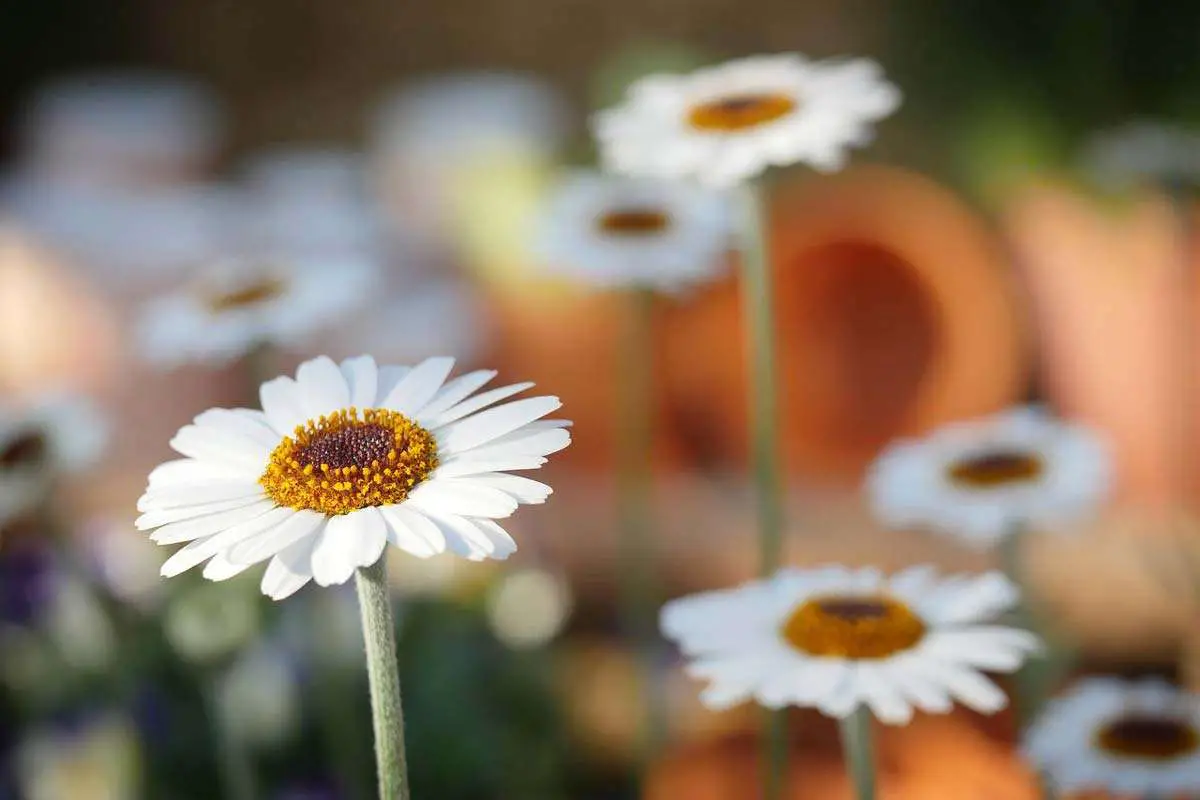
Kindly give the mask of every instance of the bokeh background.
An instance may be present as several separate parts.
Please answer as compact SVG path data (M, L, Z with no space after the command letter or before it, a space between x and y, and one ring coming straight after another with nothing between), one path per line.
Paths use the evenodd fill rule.
M9 10L0 29L0 150L6 166L0 213L0 398L13 408L40 390L65 387L91 394L112 419L110 446L99 465L63 480L53 531L45 519L10 525L0 538L0 798L188 800L223 796L217 776L227 745L249 753L257 793L266 798L362 798L371 792L369 723L352 594L310 588L281 606L258 598L255 579L214 587L196 576L159 580L160 551L132 528L135 500L175 429L206 407L247 403L245 364L155 370L137 359L132 322L140 305L225 245L222 219L193 236L207 192L251 193L250 216L279 212L269 236L298 239L311 220L337 216L354 252L386 265L386 292L309 347L270 354L276 372L315 352L407 361L442 351L562 396L576 441L546 472L555 498L514 520L521 551L501 566L394 558L415 792L419 798L751 798L757 714L704 712L667 647L653 689L671 708L670 740L637 786L638 675L616 612L614 464L619 299L538 278L526 236L558 168L594 163L585 120L639 74L760 52L872 56L904 91L905 103L848 171L830 178L789 170L771 182L771 236L777 280L785 459L789 470L789 560L981 568L991 559L920 531L884 531L872 521L857 492L863 469L888 440L1032 400L1094 426L1114 444L1120 481L1110 509L1072 531L1039 531L1025 549L1028 583L1077 659L1061 670L1167 674L1200 689L1193 468L1200 414L1191 392L1200 344L1194 206L1149 181L1116 185L1088 154L1097 134L1146 118L1184 129L1200 121L1200 6L1184 3L935 0L554 2L550 0L294 3L277 0L48 0ZM655 505L663 597L729 584L754 574L738 294L733 275L688 297L655 305ZM881 746L887 798L1034 798L1032 779L1012 753L1012 720L960 714L886 733ZM63 142L104 140L86 119L43 112L57 80L110 71L170 73L209 87L198 116L162 135L190 142L170 160L81 158ZM794 798L848 798L832 725L799 713ZM304 184L263 180L253 159L284 149L325 153ZM289 206L303 190L317 193L313 206Z

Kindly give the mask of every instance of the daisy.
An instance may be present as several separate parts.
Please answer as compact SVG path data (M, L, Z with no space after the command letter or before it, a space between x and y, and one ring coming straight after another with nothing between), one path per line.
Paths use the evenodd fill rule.
M1100 182L1112 186L1120 186L1145 180L1195 185L1200 183L1200 134L1178 127L1146 120L1139 120L1117 129L1101 133L1093 138L1085 148L1081 160L1083 167Z
M368 259L348 258L340 261L285 259L256 261L239 258L212 263L183 288L150 301L141 312L136 335L141 352L148 361L167 368L188 362L225 363L264 343L283 347L296 346L339 321L344 320L365 303L378 276L377 264Z
M170 445L185 457L155 468L139 504L138 529L155 531L150 538L161 544L189 543L163 565L162 574L172 576L208 560L204 576L222 581L258 563L270 560L260 588L274 600L287 597L314 579L322 587L346 582L358 568L377 563L387 542L423 559L445 551L473 560L504 559L517 549L515 542L495 520L509 517L521 503L543 503L552 490L544 484L504 472L537 468L570 442L566 421L541 419L561 405L557 397L541 396L495 405L533 385L523 382L474 394L497 374L479 370L447 381L454 359L432 357L412 367L377 366L371 357L363 356L337 363L324 356L301 364L294 380L284 375L261 386L263 410L211 409L180 430Z
M789 569L731 590L709 592L672 601L663 607L659 623L665 635L676 641L689 659L688 674L710 681L700 698L711 709L725 709L751 698L773 710L790 705L815 708L827 715L845 719L863 705L887 724L907 724L915 710L947 714L955 698L978 712L993 713L1006 706L1007 696L980 671L984 670L1013 671L1040 645L1036 637L1025 630L982 624L1018 603L1019 589L1000 573L940 578L930 566L912 566L887 579L877 570L833 566L809 570Z
M730 242L731 222L727 198L721 193L683 182L615 177L588 171L575 171L563 180L550 199L537 240L538 257L548 271L601 287L640 286L671 292L711 279L722 266L722 258Z
M1082 426L1053 420L1039 409L1026 407L1010 410L981 420L947 425L921 440L900 440L888 446L869 469L865 487L874 510L885 523L896 528L925 525L980 546L991 546L1024 525L1057 523L1091 512L1106 496L1113 478L1109 450L1092 431Z
M1180 690L1160 680L1127 681L1109 677L1084 679L1066 694L1050 701L1027 735L1023 748L1026 756L1043 772L1052 786L1061 791L1097 789L1149 797L1165 797L1200 792L1200 697Z
M756 176L768 167L804 162L822 171L835 171L843 166L848 148L865 144L873 135L871 124L893 112L900 103L900 92L882 76L879 66L870 60L858 59L815 62L795 53L739 59L684 75L654 75L633 83L626 104L597 114L593 125L606 166L618 172L655 177L694 177L714 185L729 186Z
M34 509L57 476L82 471L96 462L108 442L109 428L107 420L87 398L64 391L43 393L18 406L0 408L0 525Z

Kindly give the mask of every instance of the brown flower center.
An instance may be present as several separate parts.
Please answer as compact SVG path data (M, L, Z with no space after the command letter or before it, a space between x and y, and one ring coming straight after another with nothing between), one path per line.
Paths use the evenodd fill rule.
M251 282L243 284L237 288L232 290L208 293L206 300L209 309L215 313L223 312L260 305L281 296L287 287L281 278L265 276Z
M310 421L296 429L294 436L284 438L271 454L267 467L259 481L268 495L279 505L337 515L367 507L402 503L412 489L425 480L438 464L436 441L431 433L404 415L390 410L349 408Z
M798 606L785 621L781 630L782 636L792 646L806 655L855 659L882 659L915 646L925 635L926 625L907 605L891 597L880 595L832 596L812 598Z
M1165 717L1131 714L1116 719L1108 723L1097 732L1095 738L1097 747L1114 756L1131 759L1162 761L1174 759L1195 752L1200 746L1200 736L1194 727L1182 720Z
M687 113L687 121L692 127L701 131L723 133L738 132L776 121L795 111L799 105L794 97L778 93L748 93L714 99L692 106Z
M615 209L602 214L597 221L597 226L601 232L621 237L639 237L659 234L670 226L670 217L660 210L652 207L629 207Z
M1016 450L997 450L966 457L950 465L947 472L951 481L972 489L983 489L994 488L1009 484L1023 483L1035 481L1043 475L1045 466L1041 458L1033 453Z
M0 470L14 470L34 467L44 462L49 453L49 444L42 432L38 431L28 431L20 433L16 436L0 444Z

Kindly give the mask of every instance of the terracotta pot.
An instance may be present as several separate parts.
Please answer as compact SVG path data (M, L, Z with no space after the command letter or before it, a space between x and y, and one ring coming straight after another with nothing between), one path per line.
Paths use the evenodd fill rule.
M1200 427L1200 406L1193 402L1186 422L1193 435L1185 440L1182 315L1186 309L1196 318L1200 285L1193 277L1190 294L1183 294L1181 224L1167 199L1149 194L1128 198L1120 204L1102 203L1058 184L1032 185L1012 200L1005 216L1007 230L1030 285L1042 349L1042 378L1047 395L1059 409L1105 432L1116 451L1122 498L1135 503L1169 504L1179 500L1182 489L1180 459L1191 461L1191 493L1200 488L1194 452ZM1188 353L1200 354L1200 333L1195 329ZM1188 256L1193 274L1198 265L1194 249Z
M1021 396L1029 364L1017 299L996 243L979 218L949 191L914 173L884 167L864 167L779 188L771 200L770 241L776 285L783 441L788 467L804 475L853 481L882 445L897 435L918 432L949 420L986 413L1009 404ZM718 460L744 463L746 406L741 304L733 278L675 312L666 328L665 368L668 384L681 407L694 447L707 447Z

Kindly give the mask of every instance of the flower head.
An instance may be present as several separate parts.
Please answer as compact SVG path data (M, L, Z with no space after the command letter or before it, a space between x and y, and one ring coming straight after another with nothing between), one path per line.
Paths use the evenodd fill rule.
M936 713L948 713L955 699L982 713L994 713L1008 702L1004 693L982 674L982 670L1013 671L1040 645L1035 635L1018 629L980 624L1015 605L1019 590L1000 573L939 578L931 566L910 567L887 579L876 570L832 566L813 570L785 569L773 577L730 590L709 592L669 602L662 610L660 623L665 635L677 641L690 662L689 675L710 680L701 698L711 708L727 708L752 697L766 707L806 706L840 719L864 704L885 724L907 724L915 709Z
M1066 694L1050 701L1029 731L1022 748L1029 759L1043 771L1052 786L1061 791L1098 789L1141 796L1165 797L1200 792L1200 698L1156 679L1130 682L1115 678L1089 678L1078 683Z
M373 261L353 258L337 262L309 262L292 259L253 261L241 259L217 262L205 269L187 286L149 302L139 319L138 338L142 354L150 361L164 367L190 362L222 363L242 355L261 343L285 346L298 344L345 318L367 301L378 271Z
M263 410L211 409L180 430L170 445L185 457L155 468L139 504L138 529L155 531L151 538L160 544L189 543L163 565L163 575L174 575L208 560L204 575L214 581L228 578L269 559L261 590L276 600L290 595L313 579L322 587L347 581L356 568L376 563L388 542L422 559L446 551L474 560L507 558L517 545L496 520L510 516L521 503L542 503L551 492L550 486L506 472L536 468L570 442L566 421L541 419L561 405L557 397L541 396L500 403L533 385L524 382L477 393L496 373L478 370L447 381L454 359L433 357L413 367L377 366L369 355L335 362L324 356L301 364L294 380L284 375L261 386Z
M717 273L729 242L731 220L725 195L687 182L617 177L579 170L563 180L551 198L538 238L538 256L548 270L599 287L641 286L673 292L710 279Z
M599 113L593 122L605 164L615 171L632 175L673 178L692 177L713 185L728 186L752 178L771 165L782 166L803 162L826 172L842 167L849 147L866 144L872 136L871 124L893 112L900 103L900 92L883 77L877 63L862 59L814 62L794 53L740 59L685 75L653 75L633 83L626 104Z
M1088 428L1052 420L1035 408L1019 408L981 420L945 426L921 440L900 440L886 448L869 470L866 485L870 501L881 520L894 527L925 525L983 546L995 543L1022 525L1059 522L1091 512L1106 496L1113 476L1108 449Z

